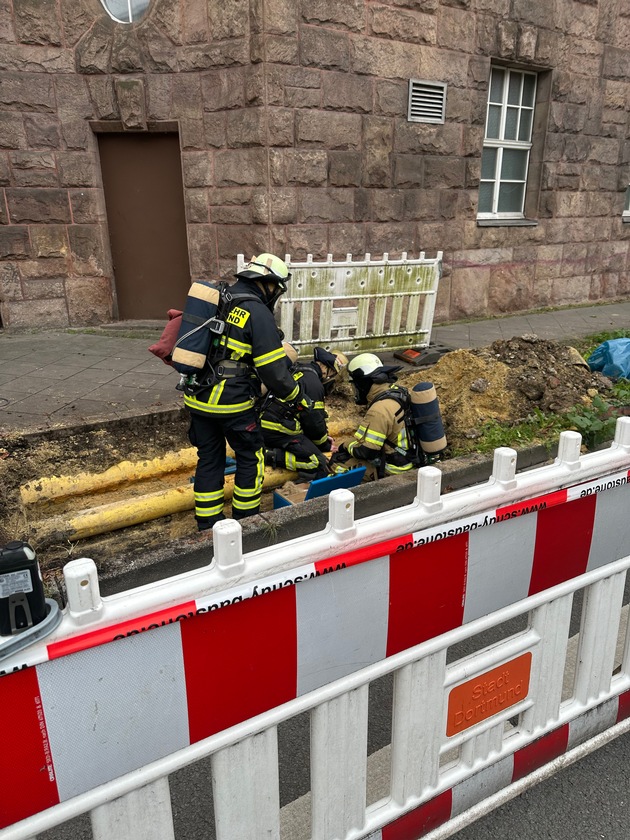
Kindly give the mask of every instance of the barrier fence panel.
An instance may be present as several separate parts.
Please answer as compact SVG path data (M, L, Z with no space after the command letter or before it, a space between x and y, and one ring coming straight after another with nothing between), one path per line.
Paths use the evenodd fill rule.
M303 355L311 355L316 345L351 353L426 347L430 344L437 293L441 272L443 252L438 251L435 258L426 258L423 251L416 260L403 253L400 259L390 259L388 254L374 261L369 253L359 260L348 254L345 261L334 261L330 254L326 261L314 261L310 254L304 262L292 261L290 255L284 257L292 276L287 292L281 297L276 307L281 328L287 340ZM237 272L247 264L244 256L240 253L237 257Z
M148 838L158 824L161 837L175 837L167 778L178 769L211 755L216 840L279 838L403 840L446 837L493 803L630 727L630 657L624 598L630 564L630 418L621 418L611 447L581 456L579 433L563 432L556 463L517 474L515 450L498 448L488 483L442 495L438 468L420 469L414 503L356 521L352 492L338 489L329 498L329 524L323 531L243 555L240 524L229 519L215 526L214 557L208 567L103 599L91 560L71 561L65 568L69 602L60 626L47 638L1 661L0 709L11 726L4 729L4 752L13 759L0 765L0 835L3 840L30 838L79 814L90 812L94 838ZM306 712L310 713L311 793L300 822L279 807L278 725ZM391 745L368 757L369 687L390 673L394 678ZM378 797L365 795L379 769ZM575 622L575 592L583 595L578 626Z

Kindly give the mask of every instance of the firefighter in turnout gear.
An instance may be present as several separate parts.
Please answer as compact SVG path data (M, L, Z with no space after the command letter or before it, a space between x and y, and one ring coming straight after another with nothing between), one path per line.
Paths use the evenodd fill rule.
M365 416L355 432L353 440L341 445L331 459L332 472L343 472L359 464L368 464L366 476L369 480L402 473L414 468L405 425L404 411L397 396L396 375L402 366L385 366L377 355L363 352L348 363L348 372L354 387L356 404L368 406Z
M173 364L181 371L188 371L185 362L197 363L198 348L187 352L186 344L212 330L213 338L199 374L188 378L183 386L185 403L190 413L189 439L199 452L194 482L195 514L199 530L206 530L224 518L224 474L226 463L226 440L235 452L236 466L232 504L232 518L241 519L259 512L264 473L264 447L262 431L255 404L260 395L260 382L280 399L297 410L307 407L299 382L295 381L287 367L280 334L273 316L274 304L286 290L290 276L286 264L278 257L266 253L254 258L236 276L237 282L219 293L209 284L201 284L204 288L194 292L195 296L214 301L202 313L188 316L184 311L182 330L173 354ZM191 287L190 298L199 282Z
M313 361L297 365L297 351L285 341L285 350L294 380L300 384L304 394L312 404L309 411L298 412L285 402L277 400L272 393L267 395L262 402L260 415L266 451L265 461L267 465L298 472L299 480L309 481L324 477L330 473L327 458L322 454L330 451L333 443L328 433L327 418L324 401L327 391L331 388L335 378L347 365L347 358L341 353L328 351L323 348L315 348Z

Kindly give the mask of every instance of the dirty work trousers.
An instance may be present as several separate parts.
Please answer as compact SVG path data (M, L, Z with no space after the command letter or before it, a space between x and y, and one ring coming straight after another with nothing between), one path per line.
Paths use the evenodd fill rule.
M224 518L224 474L226 462L226 440L235 452L236 467L232 505L232 518L239 519L259 513L264 474L264 453L262 431L254 410L232 415L202 415L190 411L189 439L199 452L194 482L195 516L199 530L209 529L216 522Z
M268 453L273 453L272 459L267 458L267 463L275 467L298 472L300 478L308 481L325 477L329 474L328 460L313 442L303 434L290 436L264 429L263 433L265 446Z

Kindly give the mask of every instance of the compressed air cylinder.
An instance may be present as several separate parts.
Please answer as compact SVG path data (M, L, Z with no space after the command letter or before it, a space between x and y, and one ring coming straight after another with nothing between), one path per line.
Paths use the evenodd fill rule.
M186 303L178 336L172 355L172 363L178 372L189 375L198 372L204 367L211 342L219 339L221 327L219 322L213 331L213 319L217 313L220 299L219 290L213 285L204 281L195 281L190 288Z
M411 401L411 409L415 424L418 441L423 451L429 454L440 452L446 447L447 443L436 391L432 382L422 382L415 385L410 393Z

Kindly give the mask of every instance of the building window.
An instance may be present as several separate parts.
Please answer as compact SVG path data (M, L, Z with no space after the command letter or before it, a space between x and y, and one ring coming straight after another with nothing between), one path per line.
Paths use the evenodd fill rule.
M151 0L100 0L103 6L111 18L117 22L124 23L131 23L141 19L144 15L150 4Z
M478 213L478 219L524 219L524 212L536 96L537 74L529 72L499 67L492 67L487 108L486 126L481 165Z
M624 206L622 215L624 222L630 222L630 186L626 187Z

